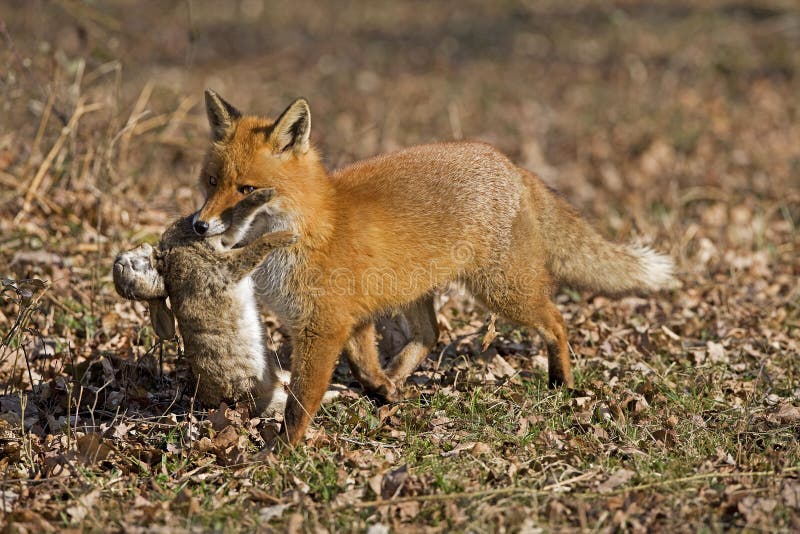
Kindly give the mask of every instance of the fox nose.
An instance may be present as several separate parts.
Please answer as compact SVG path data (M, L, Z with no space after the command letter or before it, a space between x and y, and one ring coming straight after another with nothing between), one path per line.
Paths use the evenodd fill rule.
M196 220L193 225L194 231L199 235L204 235L208 231L209 227L208 222L200 220Z

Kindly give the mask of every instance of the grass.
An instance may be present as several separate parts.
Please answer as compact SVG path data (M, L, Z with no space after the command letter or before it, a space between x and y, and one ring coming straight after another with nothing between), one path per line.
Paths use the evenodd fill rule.
M393 531L797 531L800 527L800 307L798 247L800 150L797 9L787 2L657 2L610 5L580 2L567 9L557 2L446 5L298 2L280 10L261 2L219 3L193 1L138 6L135 18L125 2L57 2L1 6L0 139L0 521L10 531L169 529L173 531L362 531L381 525ZM468 137L490 142L557 188L607 236L622 242L643 237L676 259L682 288L656 295L613 300L564 288L555 299L567 322L577 382L575 390L548 390L543 345L535 335L497 319L498 337L482 352L487 310L458 294L443 298L441 342L407 384L408 399L382 407L363 395L346 368L338 368L334 381L351 387L320 411L303 446L280 454L259 454L275 423L254 419L242 408L195 405L179 345L156 341L144 307L118 298L111 283L110 264L115 253L156 237L170 220L202 203L195 181L208 133L199 97L208 85L244 110L274 115L299 93L309 98L314 118L312 138L332 167L415 143ZM281 355L288 343L274 317L266 316L269 334Z

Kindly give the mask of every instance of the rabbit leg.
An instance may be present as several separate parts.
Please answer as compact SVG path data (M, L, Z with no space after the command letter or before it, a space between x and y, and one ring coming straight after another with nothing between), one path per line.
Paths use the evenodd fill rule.
M262 264L269 252L275 248L288 246L297 242L297 235L290 231L279 231L266 234L241 248L231 250L223 253L224 261L235 281L239 281L250 274Z

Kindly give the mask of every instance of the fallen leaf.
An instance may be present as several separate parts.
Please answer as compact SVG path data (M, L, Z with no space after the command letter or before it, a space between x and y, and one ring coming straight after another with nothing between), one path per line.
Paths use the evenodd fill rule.
M381 486L381 497L385 499L391 498L397 496L400 492L404 484L408 478L408 473L407 464L403 464L402 466L385 474Z
M496 330L495 324L496 320L496 314L492 313L490 317L486 332L483 337L482 342L482 347L481 351L485 352L497 336L498 334Z
M800 422L800 407L795 406L787 402L785 402L780 404L776 412L770 415L779 423L782 424L790 424Z
M499 355L495 355L489 363L489 369L495 377L504 378L512 377L517 374L517 370L513 367L504 359Z
M259 516L262 521L268 522L273 519L281 517L286 509L287 509L292 505L289 503L285 504L278 504L262 508L259 511Z
M91 465L106 460L113 453L113 448L106 444L101 436L96 433L88 433L78 438L76 445L78 453L78 458L82 463Z
M629 481L635 474L635 472L621 468L616 471L605 481L598 486L598 493L609 493L618 487Z
M793 480L786 480L781 492L781 496L786 506L791 508L800 509L800 482Z
M78 497L73 505L66 508L66 512L70 517L73 523L80 523L86 516L90 509L94 507L100 494L100 490L96 489Z
M213 439L213 446L218 449L226 449L238 442L239 435L237 431L234 427L229 425L220 431Z
M366 534L389 534L390 530L388 526L380 523L376 523L369 526L366 531Z
M737 507L737 511L744 516L748 523L756 523L766 521L778 504L775 499L767 498L761 498L750 495L748 495L739 500Z
M728 363L728 360L726 351L722 344L710 341L707 341L707 355L712 363Z

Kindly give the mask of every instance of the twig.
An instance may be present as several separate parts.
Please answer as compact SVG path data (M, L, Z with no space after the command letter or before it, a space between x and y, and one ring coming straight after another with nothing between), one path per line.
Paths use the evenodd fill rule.
M58 153L60 152L67 138L77 124L82 115L102 108L102 104L98 103L86 105L85 106L81 100L67 125L62 130L58 138L45 158L28 187L24 199L22 209L15 219L15 223L19 223L26 213L30 210L31 202L35 195L45 175L49 169Z
M468 492L456 492L452 493L401 497L392 499L365 501L349 504L350 507L361 508L396 505L408 502L431 502L474 498L490 496L512 495L539 496L549 495L555 490L562 486L595 476L597 473L592 472L583 474L568 480L546 486L539 490L515 487L497 488ZM577 497L595 498L638 491L658 487L714 478L755 477L778 476L786 474L800 472L800 467L791 467L778 471L758 471L734 473L710 472L673 479L664 480L631 487L625 487L604 493L590 492L572 493L571 495Z
M458 492L443 494L423 495L402 497L382 500L365 501L348 505L359 508L392 505L408 502L424 502L465 499L472 498L490 496L497 496L511 494L522 494L530 496L546 495L561 487L571 483L581 481L598 474L594 472L587 472L567 480L548 485L538 490L516 487L495 488L470 492Z
M141 119L150 114L149 110L145 109L152 93L154 86L152 80L149 80L142 89L136 101L128 119L121 133L119 153L119 160L124 163L127 162L130 142L134 134L135 130Z
M655 487L661 487L669 485L708 479L715 478L750 477L780 476L786 474L800 472L800 466L785 468L779 471L775 470L771 471L755 471L735 473L728 473L716 472L702 473L674 479L669 479L651 483L647 483L627 488L623 488L607 493L612 494L624 493L630 491L638 491Z
M32 164L32 159L37 152L51 115L55 97L54 93L50 92L48 96L36 134L30 151L30 155L20 175L24 181L27 177L28 173ZM19 181L18 187L20 187L23 181Z

